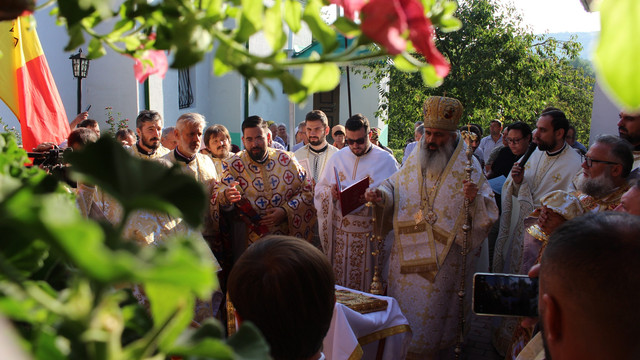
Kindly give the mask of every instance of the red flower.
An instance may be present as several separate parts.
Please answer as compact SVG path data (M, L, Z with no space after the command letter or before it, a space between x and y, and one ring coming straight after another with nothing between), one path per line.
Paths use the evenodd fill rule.
M399 0L402 8L407 18L408 26L410 30L409 36L411 41L418 52L425 56L426 60L434 66L437 75L442 78L446 77L450 69L449 63L436 47L434 41L434 30L429 18L425 16L424 8L419 0Z
M344 8L345 13L346 17L352 20L355 20L355 12L359 12L365 4L366 0L330 0L330 3L338 5Z
M387 49L390 54L395 55L400 53L406 49L406 41L402 34L409 29L409 38L418 52L425 56L426 60L434 66L437 75L443 78L449 73L450 65L436 47L434 41L434 30L430 20L426 17L423 5L419 0L370 0L361 10L362 23L361 28L364 34Z
M164 78L168 68L168 61L165 52L161 50L150 50L145 53L141 59L135 59L134 70L135 79L140 83L144 82L150 75L157 74ZM144 60L150 60L153 65L144 62Z
M402 37L402 33L407 29L407 24L406 17L402 9L398 0L370 0L361 10L362 23L361 29L365 35L377 43L385 47L390 54L398 54L406 49L406 40Z

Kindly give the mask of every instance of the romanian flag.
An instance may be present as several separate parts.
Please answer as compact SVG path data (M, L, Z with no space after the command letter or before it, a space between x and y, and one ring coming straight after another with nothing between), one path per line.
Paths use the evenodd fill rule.
M26 151L30 151L40 143L49 141L58 144L67 138L70 131L66 113L35 29L35 21L32 16L21 16L14 20L0 22L0 97L8 106L17 117L21 125L22 141L23 147Z

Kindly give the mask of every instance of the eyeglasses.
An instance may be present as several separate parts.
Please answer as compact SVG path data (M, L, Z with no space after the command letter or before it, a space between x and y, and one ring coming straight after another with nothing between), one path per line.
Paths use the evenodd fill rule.
M519 144L524 138L525 137L517 139L512 139L508 138L506 139L507 143L509 143L515 145Z
M335 136L342 135L342 136L346 135L341 131L337 131L332 135Z
M361 145L365 143L365 137L361 137L363 138L355 139L351 139L347 138L346 141L348 145L353 145L357 143L357 144Z
M615 162L600 160L596 160L591 158L587 156L582 156L583 162L586 162L586 166L590 168L593 164L594 162L597 163L602 163L612 165L617 165L620 163Z

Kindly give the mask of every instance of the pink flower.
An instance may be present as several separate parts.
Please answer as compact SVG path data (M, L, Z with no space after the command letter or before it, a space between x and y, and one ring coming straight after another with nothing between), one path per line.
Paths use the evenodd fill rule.
M151 74L157 74L164 78L168 68L168 62L165 51L159 50L149 50L143 54L142 59L135 59L134 68L134 73L136 80L140 83L144 82ZM151 60L152 65L147 64L144 60Z
M436 47L434 41L434 30L429 18L426 17L422 3L418 0L399 0L407 19L408 26L410 30L409 36L411 41L418 52L425 56L426 60L434 66L437 75L442 78L446 77L450 69L450 65L443 55L439 51Z
M398 0L370 0L361 10L361 16L362 20L361 29L366 36L386 48L389 53L394 55L400 53L406 49L406 41L402 36L403 32L407 29L407 24L406 17L402 9Z
M352 20L355 20L355 12L359 12L365 4L366 0L330 0L330 3L338 5L344 8L345 13L346 17Z

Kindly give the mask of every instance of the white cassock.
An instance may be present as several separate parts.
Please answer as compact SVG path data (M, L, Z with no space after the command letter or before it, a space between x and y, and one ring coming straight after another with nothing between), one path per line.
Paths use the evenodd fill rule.
M424 142L420 141L401 169L379 187L382 193L385 214L393 214L394 241L391 252L388 295L397 299L414 333L407 358L428 359L435 357L440 350L454 346L457 337L459 312L457 295L462 277L461 267L463 258L461 254L464 242L463 226L465 222L463 183L467 161L464 141L459 141L450 160L442 173L436 179L423 175L420 161ZM498 211L493 192L483 174L478 160L472 156L473 168L471 179L479 188L476 198L469 206L471 225L467 247L465 282L467 293L465 304L465 316L469 315L470 301L470 287L476 262L480 256L481 246L492 225L498 219Z
M294 154L299 163L306 169L308 174L310 174L314 180L314 183L317 183L323 172L329 158L334 154L339 151L337 148L329 144L326 145L326 149L321 152L316 152L307 144L295 151Z
M502 213L500 219L500 228L494 249L493 272L517 273L521 267L525 224L525 219L537 208L541 206L540 199L550 192L557 190L570 191L574 190L572 181L581 168L581 156L566 143L564 147L557 155L550 156L546 151L535 150L525 165L524 178L520 185L514 183L510 174L502 187Z
M364 205L343 217L341 213L340 202L333 201L331 189L336 182L334 167L338 172L343 189L359 181L369 175L370 180L370 187L375 187L397 171L398 167L397 161L392 155L376 146L372 146L369 152L359 157L354 155L349 147L345 147L337 152L328 160L324 170L316 184L314 202L317 211L320 240L324 252L328 257L333 267L336 278L336 284L361 291L369 291L374 269L373 257L371 253L371 245L370 236L373 229L372 224L371 210ZM379 262L384 269L385 260L388 256L388 252L384 251ZM386 229L380 234L384 239L389 231Z

